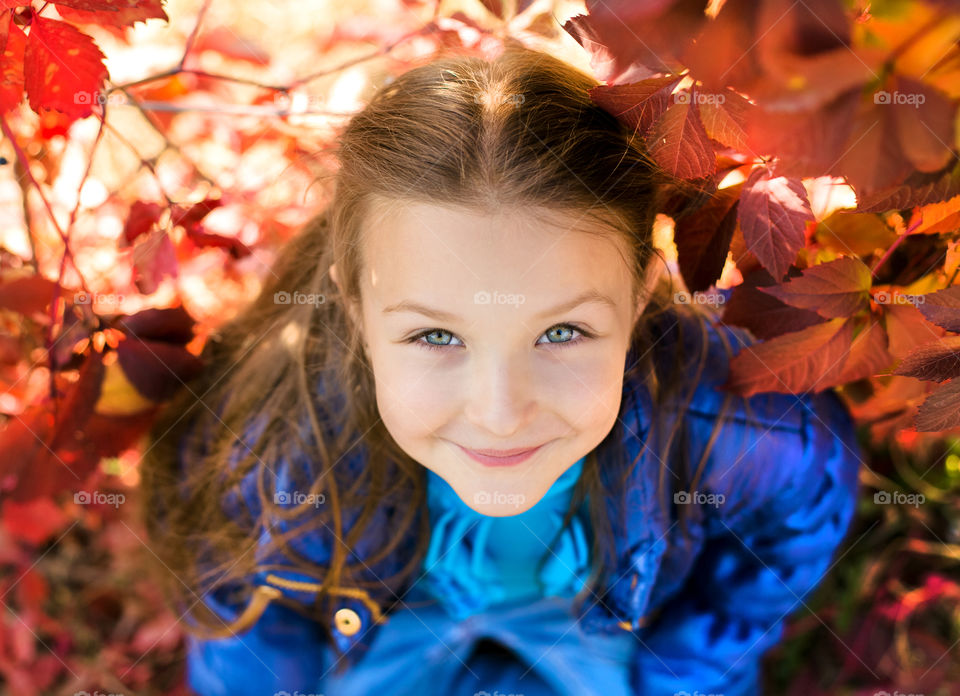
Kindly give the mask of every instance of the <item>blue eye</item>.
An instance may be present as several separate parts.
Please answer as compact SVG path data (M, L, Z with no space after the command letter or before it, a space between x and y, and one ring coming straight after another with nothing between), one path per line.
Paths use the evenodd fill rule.
M428 350L441 351L448 347L455 345L449 342L444 344L436 344L422 339L432 335L446 335L450 336L451 340L455 337L451 332L441 329L429 329L416 334L405 341L408 343L413 343ZM589 338L594 338L593 334L581 328L571 324L557 324L542 335L547 335L559 329L561 333L566 332L575 332L581 334L581 337L559 342L547 341L552 345L560 347L567 347L578 344Z

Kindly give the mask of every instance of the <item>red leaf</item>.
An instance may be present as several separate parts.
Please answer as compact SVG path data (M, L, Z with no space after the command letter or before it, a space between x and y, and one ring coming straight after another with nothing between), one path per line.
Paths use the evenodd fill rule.
M927 398L918 408L915 422L917 430L923 432L932 432L946 430L960 426L960 380L954 379L942 385L931 394Z
M196 224L186 228L186 232L189 239L195 244L200 247L212 247L225 248L233 258L238 259L248 256L252 253L251 249L238 239L234 238L206 232L201 224Z
M622 73L636 63L658 72L675 72L670 68L680 65L677 56L692 39L699 27L706 22L705 3L701 0L661 0L641 2L637 0L586 0L588 15L580 19L573 31L586 27L613 53L615 70Z
M4 526L12 536L26 541L34 545L40 545L61 532L68 522L68 518L56 504L48 498L38 498L29 502L19 503L13 500L7 500L3 502L2 521Z
M100 396L104 373L103 354L94 350L81 365L77 381L73 383L62 400L57 405L57 418L56 429L47 445L54 451L73 441L82 430L93 412L93 408Z
M17 593L18 599L23 607L30 609L39 609L49 596L49 586L46 580L42 574L33 567L23 573L17 585Z
M124 227L123 238L128 244L133 242L137 237L150 231L163 213L163 207L156 203L137 200L132 205Z
M75 118L82 118L93 114L93 104L98 103L104 79L107 75L107 70L103 63L104 57L92 38L67 23L34 15L27 41L24 61L25 85L31 108L39 114L41 108L56 110Z
M917 308L927 320L949 331L960 332L960 287L952 286L945 289L922 295L923 301L916 304Z
M80 23L91 23L121 28L131 26L136 22L154 18L169 20L162 6L162 0L122 0L118 2L109 0L56 0L58 12L64 19Z
M807 222L814 219L804 186L798 180L774 175L768 167L762 166L751 172L744 184L739 206L739 221L746 244L777 281L782 279L787 269L796 258L797 253L805 244L804 230Z
M763 103L747 112L746 127L750 151L760 154L779 157L778 170L783 176L802 177L813 177L831 174L835 175L837 161L848 147L854 120L861 98L861 88L855 88L844 93L819 108L802 111L781 111L765 108Z
M22 102L24 85L24 55L27 39L23 31L12 22L12 12L3 12L0 18L0 77L0 114L5 114L18 106Z
M899 375L940 382L960 376L960 336L949 336L920 346L907 355L893 373Z
M202 31L196 41L192 50L197 53L208 50L214 51L232 59L241 60L257 65L270 65L271 54L259 46L249 37L237 35L235 31L224 26Z
M58 10L60 5L90 12L117 12L119 3L112 0L54 0L54 4L58 5ZM136 4L136 0L135 1L129 4Z
M744 282L734 288L730 298L725 304L722 319L724 323L748 328L754 336L762 340L767 340L779 335L796 331L824 321L823 317L812 311L799 309L788 305L768 294L761 291L762 287L774 284L773 278L761 267L744 277ZM790 269L799 275L799 269Z
M180 304L179 306L170 308L149 308L128 316L121 316L115 322L114 327L123 332L142 339L151 339L176 344L185 344L193 340L193 328L196 322Z
M121 341L117 349L119 361L124 373L140 394L153 401L158 402L165 400L202 370L203 364L201 360L181 346L157 341L143 341L134 337Z
M749 152L748 138L745 129L745 115L752 105L741 96L730 90L724 90L720 92L710 93L698 90L699 99L697 105L700 117L708 137L717 142L734 148L742 152Z
M708 21L694 41L686 47L681 56L683 64L690 69L690 74L710 89L721 89L725 87L752 84L759 75L761 67L753 50L755 43L755 16L758 8L755 0L726 0L719 13L712 21Z
M689 98L680 102L679 95L675 95L676 103L669 106L650 131L647 138L648 150L655 161L667 171L681 178L693 179L708 176L716 170L716 159L713 146L700 120L699 112L693 103L695 99L695 92L692 88Z
M189 228L198 223L208 214L213 210L221 206L224 202L223 198L209 198L194 204L187 208L177 205L172 206L172 225L179 225Z
M674 237L678 252L678 263L687 289L694 292L706 290L720 278L727 256L736 223L736 209L739 191L739 187L731 187L720 191L703 206L691 214L680 216L676 221Z
M804 309L810 309L827 318L847 317L869 306L869 291L872 281L870 270L860 259L853 257L842 257L835 260L810 267L804 270L799 278L794 278L783 284L759 289L787 304Z
M665 77L656 77L629 84L613 85L600 85L590 90L590 96L594 102L613 115L628 128L643 136L659 120L671 102L671 93L678 83L682 80L682 76L669 75Z
M142 236L134 247L133 254L135 275L134 281L139 291L144 294L151 294L155 292L161 281L166 277L176 277L178 273L178 267L175 248L166 231L162 229L156 229L146 235Z
M567 20L563 27L584 49L590 56L591 70L596 78L610 85L634 83L650 77L661 71L653 70L640 64L636 57L640 52L636 43L617 44L615 38L612 45L620 47L615 51L607 46L612 37L603 35L587 15L577 15ZM624 47L628 47L629 53L624 52Z
M896 111L888 104L873 102L878 92L871 97L869 102L861 100L857 113L853 119L849 141L831 173L844 176L859 197L869 195L885 187L901 183L914 168L903 152L897 130Z
M27 317L45 313L58 290L57 283L38 275L31 275L14 279L0 284L0 308L9 309Z
M98 417L95 413L85 420L83 430L72 432L73 438L64 436L62 446L54 451L49 444L55 436L53 414L48 406L35 404L18 416L11 417L0 432L0 450L5 454L0 464L0 491L6 492L8 499L22 502L43 496L52 496L66 489L74 491L97 465L104 451L116 446L119 440L117 428L97 429ZM60 401L61 414L63 405Z
M960 194L960 163L945 173L930 174L922 172L914 172L901 184L879 190L867 196L858 197L858 211L867 212L885 212L891 210L899 210L947 200Z
M66 136L72 123L77 120L75 116L67 114L54 110L42 108L39 113L40 126L37 135L42 140L49 140L57 136Z
M808 390L819 391L838 384L851 345L852 331L851 320L835 318L802 330L781 335L765 342L744 347L731 361L728 381L722 386L744 396L767 391L799 394Z

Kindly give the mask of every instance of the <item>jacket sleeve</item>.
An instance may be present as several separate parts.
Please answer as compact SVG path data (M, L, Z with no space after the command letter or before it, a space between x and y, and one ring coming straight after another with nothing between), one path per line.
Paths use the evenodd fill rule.
M318 690L319 681L332 661L332 651L322 625L281 602L271 601L283 596L307 603L313 598L309 593L277 588L271 585L267 573L259 573L252 579L257 591L245 601L232 601L234 587L220 586L195 600L201 601L223 620L225 637L210 639L188 635L186 642L187 683L199 696L272 696L278 692L311 693ZM224 500L224 509L235 518L245 506L255 521L261 518L255 473L243 477L238 487L228 490ZM323 539L315 532L304 535L298 550L315 560L322 561L327 551ZM269 467L275 477L276 490L290 490L290 462L284 458ZM259 553L272 534L279 533L284 522L257 522L260 533L257 547L249 553ZM312 580L298 575L291 579L306 581Z
M701 692L735 696L760 693L760 657L782 638L786 618L805 604L808 595L831 568L836 549L845 536L855 511L861 454L852 417L837 394L830 390L800 395L766 393L733 398L750 407L748 417L742 409L721 430L710 454L697 493L706 496L704 544L682 589L663 603L658 619L643 631L632 680L637 696ZM717 416L692 413L689 433L696 451L706 443Z

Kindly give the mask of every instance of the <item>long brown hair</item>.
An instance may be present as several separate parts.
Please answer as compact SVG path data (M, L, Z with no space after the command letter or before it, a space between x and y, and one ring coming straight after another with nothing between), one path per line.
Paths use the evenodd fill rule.
M636 137L588 96L598 81L551 55L513 45L493 60L464 56L443 57L411 69L379 89L364 109L352 117L339 138L335 192L330 203L285 245L259 296L244 312L221 327L203 348L206 371L177 394L154 424L143 463L143 516L170 595L182 612L195 604L194 598L220 584L244 581L261 568L250 549L274 519L299 521L294 530L273 540L294 568L328 587L353 586L382 594L385 587L399 588L419 567L429 541L424 468L397 446L378 417L372 370L365 354L360 329L345 310L347 298L359 305L362 227L373 197L454 205L480 211L494 211L503 206L537 206L592 216L623 240L638 302L646 291L642 280L650 263L664 263L652 242L653 223L668 190L674 195L679 186L655 166ZM672 275L668 266L632 333L637 359L624 376L644 379L657 403L700 378L680 349L673 369L653 370L652 320L668 311L696 317L705 336L707 310L672 302ZM564 524L587 495L593 529L591 582L580 597L607 577L615 557L596 451L588 455ZM284 456L303 463L301 489L325 496L326 505L289 509L273 504L272 465ZM222 508L223 498L253 473L262 519L228 519ZM321 528L331 531L332 557L323 568L304 560L289 545L294 536ZM357 563L349 555L387 500L394 508L381 547ZM406 564L390 577L370 577L369 569L388 556L415 527L417 543ZM681 424L678 420L664 442L661 461L679 457L672 442ZM321 299L318 303L277 302L277 294L298 292ZM363 465L357 472L345 469L352 448L363 448ZM682 484L662 467L660 495ZM333 601L310 609L328 627ZM670 463L696 481L707 453L693 472L686 462ZM223 624L197 612L195 631ZM327 270L335 262L345 297L341 297ZM256 419L259 425L251 442L238 441ZM615 446L621 437L620 421L608 437ZM701 371L705 354L692 357Z

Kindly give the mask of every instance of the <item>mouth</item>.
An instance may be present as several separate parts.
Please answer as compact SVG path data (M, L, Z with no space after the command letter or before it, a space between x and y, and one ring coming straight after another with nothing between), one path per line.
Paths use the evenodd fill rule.
M469 456L476 461L486 466L509 466L518 464L527 460L543 448L546 443L532 448L517 448L509 450L492 450L488 449L480 450L473 450L457 445L462 450Z

